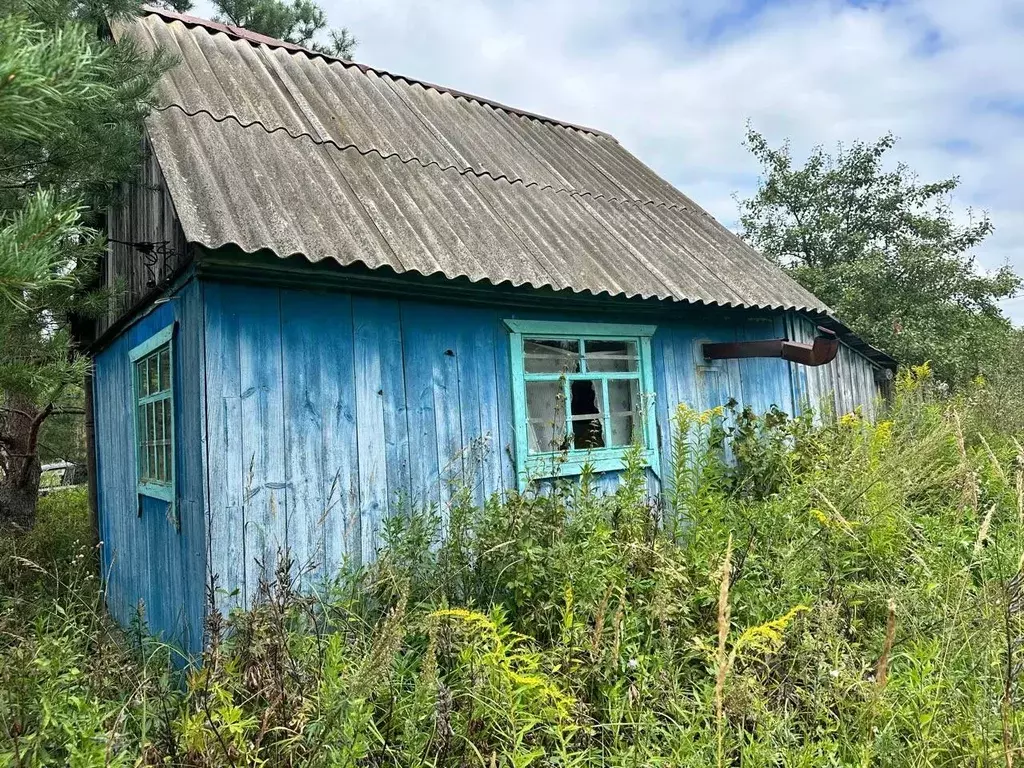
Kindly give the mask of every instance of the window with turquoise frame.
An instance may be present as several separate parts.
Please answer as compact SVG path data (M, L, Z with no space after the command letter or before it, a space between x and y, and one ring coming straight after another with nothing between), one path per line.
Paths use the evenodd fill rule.
M138 493L173 503L175 494L174 380L173 371L173 324L163 329L129 352L132 369L137 480Z
M587 463L597 472L622 470L627 451L637 443L648 466L658 470L651 347L655 326L617 324L506 320L511 339L517 471L521 488L532 479L579 474Z

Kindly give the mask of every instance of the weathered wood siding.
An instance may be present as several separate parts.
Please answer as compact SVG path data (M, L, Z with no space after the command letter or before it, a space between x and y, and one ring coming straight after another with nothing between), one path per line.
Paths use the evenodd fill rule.
M841 345L836 359L830 364L814 368L794 365L793 370L798 404L811 407L818 415L838 417L860 408L864 418L874 419L877 414L879 399L879 388L875 378L875 367L862 355L846 345ZM789 318L788 327L789 337L797 341L810 342L816 334L815 324L805 318L794 315Z
M97 495L102 552L101 569L107 584L107 603L113 617L128 627L141 608L148 629L188 651L199 651L202 641L207 532L205 513L203 459L204 421L202 305L198 282L188 282L176 295L133 324L95 359L94 417L96 421ZM180 531L166 501L137 496L130 349L174 321L177 325L174 341L174 426L176 434L177 515L180 519Z
M298 563L312 562L324 573L332 573L346 561L359 563L375 556L382 519L412 505L437 504L444 515L455 482L468 484L477 503L515 485L510 357L504 318L588 320L578 315L426 303L408 300L205 282L206 370L211 571L224 589L239 589L239 600L251 600L262 572L286 547ZM870 364L850 349L810 378L806 370L778 359L726 360L709 366L699 353L699 342L780 337L799 319L781 314L753 317L748 313L694 313L690 322L683 310L660 322L652 346L662 466L671 463L671 414L680 402L703 410L734 399L761 412L774 405L789 413L821 396L839 379L841 388L835 404L840 413L856 405L873 408ZM842 386L849 376L864 384L847 391Z
M98 321L98 333L102 331L139 303L144 297L169 278L187 259L188 247L157 159L147 139L143 139L143 148L145 158L135 181L122 187L118 205L112 206L108 213L107 232L110 242L102 264L101 279L103 285L114 290L108 313ZM125 243L152 242L157 244L155 252L148 255Z

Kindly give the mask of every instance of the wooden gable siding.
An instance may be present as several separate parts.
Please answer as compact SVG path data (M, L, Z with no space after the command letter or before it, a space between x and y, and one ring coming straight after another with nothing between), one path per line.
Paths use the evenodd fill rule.
M875 378L875 367L870 364L863 355L846 345L840 345L838 356L831 364L814 368L802 366L793 366L796 398L813 408L815 412L841 416L859 409L865 418L872 420L876 417L879 398L879 387ZM816 333L815 324L805 318L793 315L787 322L788 337L800 342L810 342Z
M206 366L211 571L225 589L239 588L239 600L251 600L264 567L286 549L299 564L312 563L320 573L332 574L346 561L357 564L375 557L382 520L414 505L437 504L444 518L456 484L466 483L476 504L515 485L510 356L505 318L587 320L579 315L437 304L409 300L205 282ZM708 366L699 353L699 342L783 336L793 319L783 314L752 319L747 313L722 313L718 319L660 321L652 343L658 430L663 467L671 466L672 413L680 402L703 410L734 399L761 412L774 405L791 414L825 385L822 377L808 384L805 372L779 359L731 360ZM870 377L871 365L853 352L832 366L834 376ZM859 388L855 392L868 408L874 392ZM601 479L608 488L617 482L613 473Z
M186 651L196 653L202 648L207 531L203 462L204 394L202 388L203 340L201 295L198 282L188 282L174 296L131 326L95 358L94 417L96 421L97 497L102 552L101 565L109 611L124 626L130 626L140 607L148 630ZM134 417L129 350L172 322L176 324L174 338L174 427L176 434L176 507L171 509L166 501L137 495Z
M107 234L110 241L101 272L102 285L114 291L107 315L99 320L97 333L101 333L116 321L137 306L167 280L188 260L188 247L157 159L147 137L143 142L144 161L135 182L123 186L119 205L112 206L107 216ZM158 252L149 256L126 243L150 242L158 244Z

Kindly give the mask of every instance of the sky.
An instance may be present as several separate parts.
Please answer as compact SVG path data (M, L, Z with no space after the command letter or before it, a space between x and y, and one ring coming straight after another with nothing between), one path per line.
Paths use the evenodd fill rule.
M776 145L788 139L798 160L817 143L833 150L838 142L870 141L891 130L900 139L891 158L907 163L925 182L958 175L962 182L951 202L960 217L989 215L996 232L975 253L980 270L1008 263L1024 275L1024 0L533 0L320 0L332 24L348 26L360 41L354 58L369 65L477 94L512 106L604 130L731 228L737 228L737 197L748 197L756 187L759 167L742 143L747 121ZM1024 326L1024 296L1004 305L1015 322ZM211 16L208 2L201 0L193 14Z

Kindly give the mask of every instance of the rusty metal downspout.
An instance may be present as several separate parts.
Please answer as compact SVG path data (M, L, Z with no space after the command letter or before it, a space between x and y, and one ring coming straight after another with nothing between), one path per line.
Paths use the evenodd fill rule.
M829 363L838 355L839 341L835 332L820 326L816 328L818 333L811 344L791 341L787 339L775 339L755 341L709 343L702 344L703 357L710 360L727 359L758 358L762 357L779 358L803 365L815 367Z

